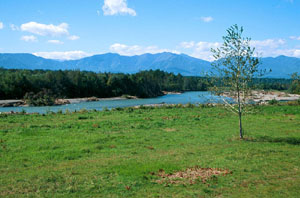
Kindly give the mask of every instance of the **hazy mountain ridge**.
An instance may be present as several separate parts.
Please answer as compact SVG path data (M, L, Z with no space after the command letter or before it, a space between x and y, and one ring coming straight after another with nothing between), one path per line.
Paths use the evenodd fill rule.
M98 72L111 72L134 73L143 70L158 69L169 72L180 73L183 75L200 75L210 70L211 63L207 61L191 57L184 54L176 54L164 52L165 53L151 54L145 54L133 56L122 56L118 54L111 53L96 55L84 58L78 60L62 61L53 60L35 56L31 54L21 53L14 54L6 53L0 54L0 67L12 69L33 69L64 70L69 69L73 70L75 69ZM267 77L284 78L289 78L291 73L300 72L300 58L281 56L275 58L269 57L260 59L262 60L260 68L263 69L272 70L272 72L267 75Z

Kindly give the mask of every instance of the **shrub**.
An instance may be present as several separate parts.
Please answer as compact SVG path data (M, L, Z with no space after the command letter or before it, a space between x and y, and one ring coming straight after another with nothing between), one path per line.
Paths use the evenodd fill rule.
M106 107L104 107L103 110L104 111L106 112L110 110Z
M295 106L300 105L300 99L293 101L289 101L288 100L287 105L291 106Z
M85 120L89 118L85 116L84 116L80 116L79 115L78 120Z
M130 107L126 108L126 110L125 108L126 112L130 113L134 111L134 108Z
M25 109L22 109L21 114L26 114L27 113Z
M139 108L142 109L147 109L147 107L143 105L140 105Z
M56 98L52 91L47 89L43 89L43 90L37 93L30 92L25 94L24 99L28 105L33 106L51 106L55 104L55 100Z
M189 108L194 108L195 106L196 105L192 104L190 102L186 104L186 107Z
M88 113L88 110L84 108L83 108L79 110L79 113Z
M276 105L280 102L275 99L273 99L267 102L269 103L267 104L272 105Z
M124 109L120 107L116 107L114 110L118 111L122 111Z
M185 106L182 104L178 104L177 103L176 108L183 108Z
M70 110L68 109L66 109L65 112L65 114L71 114Z

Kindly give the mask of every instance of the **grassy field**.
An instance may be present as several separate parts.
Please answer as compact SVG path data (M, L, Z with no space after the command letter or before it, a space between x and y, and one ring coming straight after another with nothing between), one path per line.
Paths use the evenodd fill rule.
M80 112L69 114L26 115L0 115L0 197L299 197L300 191L300 106L262 106L256 108L256 113L245 116L243 121L247 140L241 141L238 137L238 122L237 117L221 107L169 108L168 107L135 109L130 108L99 112ZM190 179L180 179L173 183L161 180L159 173L173 173L197 166L203 168L215 168L226 171L230 174L209 177L204 181L200 179L196 180L191 184Z

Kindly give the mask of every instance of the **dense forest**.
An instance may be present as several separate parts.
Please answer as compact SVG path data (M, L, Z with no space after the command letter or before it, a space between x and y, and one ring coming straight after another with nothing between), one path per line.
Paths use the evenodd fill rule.
M96 73L92 72L67 70L63 71L37 70L24 70L0 69L0 99L21 99L28 93L36 94L41 93L53 94L58 98L66 98L89 97L93 96L98 97L112 97L126 95L136 96L141 98L154 97L164 94L161 91L194 91L199 90L203 91L207 90L206 78L192 77L184 77L180 74L176 75L158 70L142 71L135 74Z
M4 69L0 68L0 99L21 99L29 95L41 95L46 94L56 98L68 98L89 97L93 96L98 97L113 97L125 95L130 95L142 98L155 97L163 94L162 91L206 91L210 85L209 79L202 77L189 77L157 70L142 71L136 74L108 73L98 73L75 70L54 71L46 70L26 70ZM294 93L299 93L299 77L296 73L292 79L272 79L268 78L254 79L255 88L259 89L288 90Z

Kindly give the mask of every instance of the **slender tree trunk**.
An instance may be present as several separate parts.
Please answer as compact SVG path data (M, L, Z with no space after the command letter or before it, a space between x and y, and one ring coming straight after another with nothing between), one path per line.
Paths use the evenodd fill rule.
M238 107L239 123L240 135L240 139L243 139L243 135L242 122L242 113L241 104L240 95L239 84L237 84L238 101Z
M243 139L243 135L242 124L242 114L243 113L239 112L239 122L240 134L240 138Z

